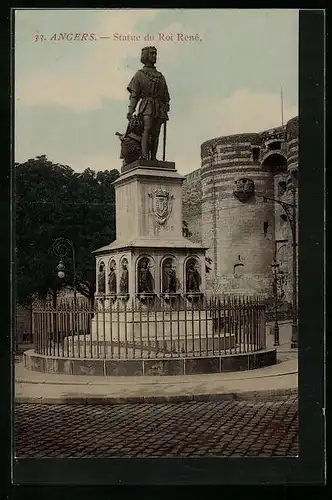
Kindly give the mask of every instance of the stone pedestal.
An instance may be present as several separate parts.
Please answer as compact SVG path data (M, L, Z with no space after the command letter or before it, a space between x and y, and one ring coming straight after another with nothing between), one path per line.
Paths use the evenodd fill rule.
M121 176L114 182L116 201L116 240L94 252L96 259L97 296L104 295L114 301L122 301L142 300L146 296L161 300L171 292L184 297L190 292L205 293L205 248L200 244L192 242L182 236L182 184L185 178L177 173L174 162L161 162L145 160L135 162L122 168ZM168 272L172 270L172 285ZM99 275L104 273L104 284ZM196 290L192 289L193 283L197 283Z

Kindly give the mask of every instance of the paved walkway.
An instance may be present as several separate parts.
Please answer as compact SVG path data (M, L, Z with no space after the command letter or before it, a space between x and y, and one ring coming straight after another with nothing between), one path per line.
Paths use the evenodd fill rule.
M290 338L291 332L290 323L280 324L280 345L278 349L278 363L273 366L249 371L214 374L176 376L120 377L77 376L39 373L25 369L22 363L17 363L15 367L15 400L20 403L69 404L102 404L121 403L191 401L196 400L227 399L270 398L297 393L298 381L298 374L297 351L290 348ZM267 335L267 347L273 347L273 335Z
M298 455L298 424L297 395L292 395L282 398L276 398L272 401L224 401L186 402L151 404L81 405L64 405L19 404L15 406L15 456L21 458L127 458L186 457L249 456L253 457L294 456Z

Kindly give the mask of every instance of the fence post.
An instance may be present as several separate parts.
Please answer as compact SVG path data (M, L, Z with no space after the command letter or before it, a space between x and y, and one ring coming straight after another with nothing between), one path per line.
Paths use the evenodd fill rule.
M261 335L263 338L261 342L260 343L262 349L265 349L266 347L266 314L265 305L262 301L261 306L261 316L260 327Z

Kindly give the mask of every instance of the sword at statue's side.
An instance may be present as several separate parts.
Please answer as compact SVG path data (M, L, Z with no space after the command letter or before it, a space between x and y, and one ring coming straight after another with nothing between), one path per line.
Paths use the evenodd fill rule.
M164 122L163 133L163 161L165 161L166 147L166 127L167 121Z

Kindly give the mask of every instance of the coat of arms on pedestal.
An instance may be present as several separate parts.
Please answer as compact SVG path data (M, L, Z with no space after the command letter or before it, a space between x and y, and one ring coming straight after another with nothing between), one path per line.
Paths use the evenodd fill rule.
M154 215L156 221L161 225L165 223L171 214L173 194L165 190L161 189L158 189L148 194L152 200L152 211Z

